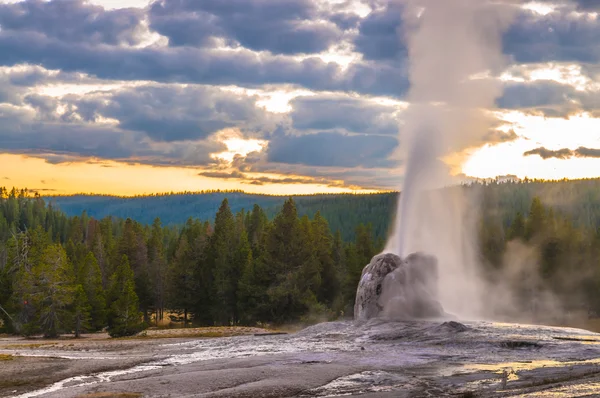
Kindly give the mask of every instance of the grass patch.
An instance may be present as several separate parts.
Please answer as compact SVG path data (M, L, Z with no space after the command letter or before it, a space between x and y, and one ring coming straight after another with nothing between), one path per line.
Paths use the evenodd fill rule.
M7 354L0 354L0 361L9 361L14 359L13 355Z

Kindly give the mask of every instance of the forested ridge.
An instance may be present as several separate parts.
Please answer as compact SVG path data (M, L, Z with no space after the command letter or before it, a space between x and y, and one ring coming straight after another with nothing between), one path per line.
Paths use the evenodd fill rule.
M201 219L190 213L184 224L164 226L159 217L149 225L134 220L108 216L100 220L85 213L69 216L38 195L24 191L0 189L0 317L4 331L28 335L41 333L47 336L107 329L112 336L135 334L169 312L179 314L185 322L200 325L234 325L305 323L351 315L356 287L363 267L383 246L384 240L376 235L375 228L388 228L378 217L390 220L393 207L385 203L396 199L395 195L316 195L303 205L304 215L300 211L300 203L307 197L282 199L283 203L272 216L257 203L233 212L228 196L236 192L224 193L215 216ZM565 309L600 311L600 202L597 196L598 180L473 184L459 189L476 190L482 202L476 238L480 274L490 282L508 279L520 313L541 311L530 303L550 296ZM331 223L362 219L370 222L351 225L353 239L343 239L341 230L332 228ZM352 211L368 207L360 217ZM335 217L343 214L347 217L337 221Z
M271 220L278 213L287 197L244 193L240 191L208 191L206 192L189 192L129 197L121 197L102 195L49 196L44 199L65 212L69 216L81 215L83 211L98 219L110 216L126 219L131 218L143 224L151 224L158 216L166 226L181 225L191 216L204 220L212 220L224 198L228 198L232 212L251 209L254 204L258 204ZM571 216L575 224L585 226L600 226L600 179L554 181L528 180L517 182L492 183L482 184L478 183L468 186L469 189L485 191L502 213L505 226L509 224L517 212L526 213L533 197L538 196L544 199L544 203ZM339 230L344 241L353 241L355 237L355 229L357 225L370 223L376 239L386 239L390 227L398 198L398 192L365 195L351 194L322 194L293 196L300 216L307 215L312 218L318 210L327 220L333 233Z

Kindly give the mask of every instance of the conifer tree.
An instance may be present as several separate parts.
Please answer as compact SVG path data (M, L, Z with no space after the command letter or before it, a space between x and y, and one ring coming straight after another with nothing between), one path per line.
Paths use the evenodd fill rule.
M87 255L84 261L79 281L83 288L90 308L90 318L89 327L93 330L101 330L106 324L106 296L102 284L102 277L100 269L94 256L90 251Z
M143 330L142 315L139 309L139 301L135 290L134 275L129 263L127 256L123 255L119 264L112 278L110 295L111 303L109 315L108 330L110 337L116 337L133 335Z
M163 245L164 237L160 219L156 218L153 223L150 238L148 241L148 256L150 281L153 302L152 304L156 312L156 320L162 319L162 315L165 303L165 294L166 264L166 260Z
M45 337L56 337L70 327L71 314L69 308L73 301L73 297L75 277L64 250L60 245L50 245L43 252L40 261L32 267L33 285L33 291L31 295L31 303L38 311L39 326Z
M515 217L510 227L508 235L508 240L520 239L524 239L526 234L526 229L525 220L522 213L518 212Z
M539 197L534 197L532 200L526 225L526 230L525 237L528 241L544 231L546 217L545 216L546 211L543 206Z
M321 216L320 212L317 212L314 217L312 225L315 255L320 265L320 276L321 282L317 294L319 301L328 305L332 304L339 289L339 275L335 265L333 255L332 236L326 219ZM342 242L336 242L340 246ZM341 249L338 247L338 251Z
M171 310L182 310L184 317L184 326L186 326L188 321L188 313L194 306L196 302L195 293L195 289L196 285L194 269L194 261L188 240L188 236L184 233L181 237L173 259L167 272L168 283L167 292L167 299Z
M217 297L215 311L215 318L219 320L221 324L237 323L237 289L241 273L241 264L235 262L237 249L235 223L234 217L230 209L227 199L224 199L215 217L214 232L210 240L210 251L214 261L213 265L214 275L215 289Z
M74 297L72 315L73 328L75 336L75 338L79 338L82 332L90 329L91 308L88 302L88 298L82 285L80 284L75 286L74 293Z

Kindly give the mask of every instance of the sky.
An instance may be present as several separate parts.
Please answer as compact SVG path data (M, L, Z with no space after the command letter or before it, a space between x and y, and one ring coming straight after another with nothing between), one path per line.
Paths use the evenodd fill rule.
M369 192L400 189L403 177L402 143L399 138L407 103L409 61L402 33L403 0L29 0L0 0L0 185L30 189L46 194L96 193L124 195L220 189L232 189L281 195L323 192ZM445 159L457 179L506 177L555 179L599 177L600 168L600 1L594 0L520 2L516 18L503 36L504 70L489 72L486 78L500 81L503 89L493 108L481 110L492 126Z

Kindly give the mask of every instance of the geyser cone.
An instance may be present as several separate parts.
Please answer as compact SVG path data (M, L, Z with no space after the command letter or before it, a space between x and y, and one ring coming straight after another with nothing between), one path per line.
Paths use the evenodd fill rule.
M354 312L354 321L363 322L376 317L395 320L400 320L424 318L437 318L445 315L443 308L437 300L437 261L435 257L420 253L414 253L403 259L398 255L390 253L386 253L375 256L363 270L357 290Z

